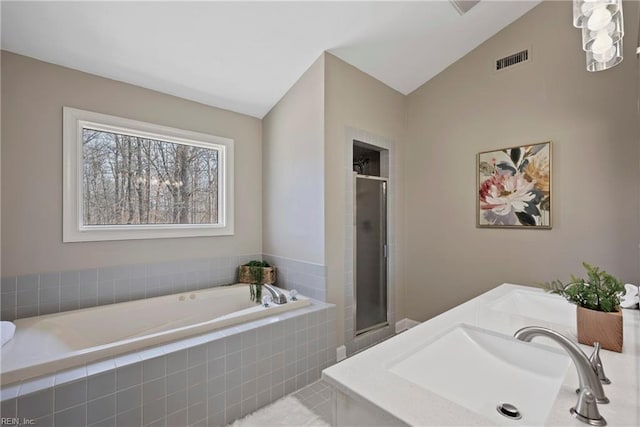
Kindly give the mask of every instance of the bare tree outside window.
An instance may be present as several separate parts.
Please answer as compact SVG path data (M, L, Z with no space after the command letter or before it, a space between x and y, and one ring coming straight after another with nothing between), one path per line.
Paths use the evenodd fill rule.
M218 176L219 150L98 130L84 127L82 131L82 164L83 224L89 225L197 224L218 224Z

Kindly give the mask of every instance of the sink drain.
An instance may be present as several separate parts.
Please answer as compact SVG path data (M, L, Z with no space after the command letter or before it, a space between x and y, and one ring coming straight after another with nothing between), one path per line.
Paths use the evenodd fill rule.
M522 418L522 416L517 407L511 404L507 403L501 403L495 408L499 413L505 417L514 420L518 420Z

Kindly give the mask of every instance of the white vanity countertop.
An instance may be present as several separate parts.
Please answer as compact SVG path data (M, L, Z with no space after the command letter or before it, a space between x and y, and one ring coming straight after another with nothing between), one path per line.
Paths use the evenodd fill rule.
M407 380L389 371L398 359L422 348L435 337L455 325L463 323L491 330L511 336L519 329L526 326L542 326L551 328L577 341L575 325L568 326L550 321L542 322L538 320L491 309L492 305L510 291L519 289L529 292L545 292L540 289L510 284L503 284L459 306L373 347L324 370L322 377L342 392L356 399L364 399L411 426L474 425L496 425L494 422ZM601 350L600 355L605 371L613 383L603 387L611 403L598 405L601 414L607 421L609 426L640 426L640 310L624 310L624 344L622 353ZM569 408L576 405L578 377L572 362L545 424L551 426L587 426L570 415ZM549 341L539 336L532 341L542 344L554 345ZM523 425L517 421L506 420L505 424L519 427ZM593 351L592 347L579 345L588 356ZM544 317L551 320L558 320L551 317Z

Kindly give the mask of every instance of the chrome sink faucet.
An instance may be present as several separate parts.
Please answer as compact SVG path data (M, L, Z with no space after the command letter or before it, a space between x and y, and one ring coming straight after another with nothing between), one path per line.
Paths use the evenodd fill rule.
M272 286L267 284L263 284L262 286L267 289L270 293L272 297L272 302L276 304L282 304L287 303L287 300L286 295L276 288Z
M597 407L597 403L608 403L609 401L605 394L600 380L591 362L584 352L580 349L578 345L568 338L561 334L548 328L533 326L523 328L517 331L514 335L515 338L529 343L535 336L541 336L549 338L558 344L565 350L572 360L577 370L580 385L578 400L576 406L570 409L571 414L583 422L597 426L605 426L607 421L600 415Z

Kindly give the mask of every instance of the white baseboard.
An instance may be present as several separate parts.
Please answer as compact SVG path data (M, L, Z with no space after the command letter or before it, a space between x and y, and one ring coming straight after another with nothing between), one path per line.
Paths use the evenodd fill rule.
M395 332L398 333L402 332L411 328L421 323L414 320L406 318L405 318L396 322L395 327Z
M345 345L340 345L336 350L336 358L337 362L339 362L345 359L346 359L346 349Z

